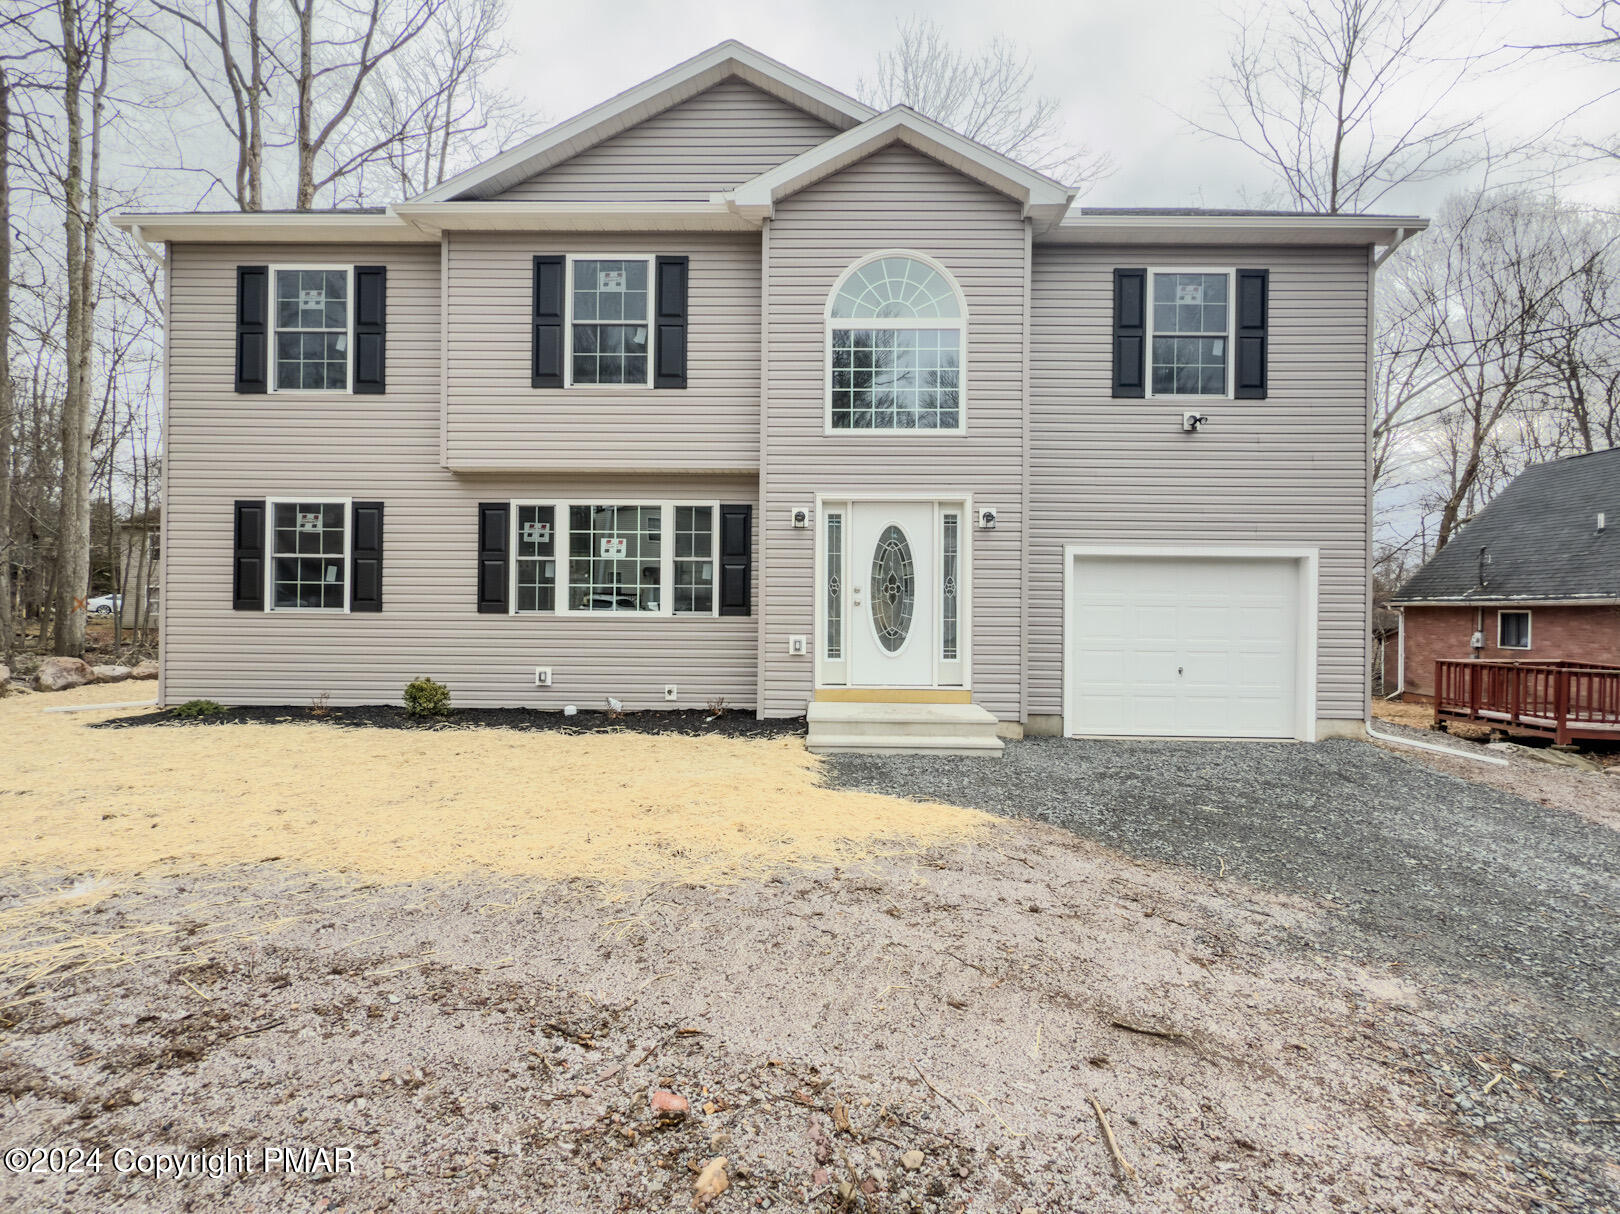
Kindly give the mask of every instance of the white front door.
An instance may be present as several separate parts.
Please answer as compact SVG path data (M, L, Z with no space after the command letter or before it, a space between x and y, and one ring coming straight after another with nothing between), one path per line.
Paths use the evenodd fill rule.
M939 584L935 547L936 507L934 502L858 502L853 504L848 571L851 663L850 680L852 685L879 687L921 687L934 685L939 611Z

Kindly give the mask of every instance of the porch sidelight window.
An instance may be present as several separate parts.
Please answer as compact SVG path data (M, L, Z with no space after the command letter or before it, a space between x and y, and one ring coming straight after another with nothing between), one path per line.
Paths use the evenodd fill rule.
M960 576L959 569L960 516L957 512L946 512L942 516L941 574L941 660L954 662L958 657L959 607Z
M825 609L826 629L825 655L828 660L840 660L843 656L843 626L841 571L843 558L843 517L841 513L828 513L826 517Z

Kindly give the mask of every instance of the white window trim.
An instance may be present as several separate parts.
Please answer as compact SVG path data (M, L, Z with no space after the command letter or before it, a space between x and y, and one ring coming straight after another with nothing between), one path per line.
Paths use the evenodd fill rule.
M847 266L835 281L824 302L824 387L824 435L842 438L887 438L893 436L958 436L967 434L969 312L965 296L956 278L943 263L918 251L892 247L866 255ZM900 329L944 329L954 326L959 334L957 405L958 425L952 428L916 429L834 429L832 422L833 329L837 328ZM834 318L832 312L834 302L848 280L859 270L872 262L891 257L907 258L921 262L939 273L955 292L960 315L955 318Z
M1235 267L1161 266L1148 268L1145 288L1144 385L1147 398L1188 401L1235 399L1235 332L1237 305L1235 297ZM1228 279L1227 308L1225 392L1220 394L1204 394L1154 393L1153 388L1153 342L1155 334L1153 324L1154 279L1160 274L1184 274L1223 275Z
M657 306L656 255L639 253L571 253L565 255L564 360L564 387L568 389L618 391L652 390L656 355L656 330L655 321ZM647 375L644 383L576 383L573 374L573 325L574 264L582 260L642 261L648 266L647 343ZM580 323L617 323L609 321L586 321Z
M269 265L269 313L267 329L268 391L275 394L326 397L353 395L355 328L354 265L307 263L284 263ZM287 271L344 271L347 276L346 386L340 389L281 388L278 384L279 362L277 355L276 291L278 274Z
M352 597L352 499L331 497L320 493L284 495L266 500L264 612L279 614L350 614ZM344 572L343 605L339 608L276 607L274 603L275 519L275 507L279 504L297 504L342 505L344 512L342 561Z
M1532 614L1531 610L1511 609L1498 610L1497 649L1517 651L1529 651L1532 647ZM1525 643L1521 646L1512 646L1504 644L1502 639L1503 623L1503 617L1510 614L1525 616Z
M718 499L621 499L607 495L603 497L573 497L569 499L512 499L509 503L509 527L508 614L545 617L551 616L608 619L718 618L720 611L720 503ZM660 507L660 607L658 611L596 611L571 609L568 603L568 511L571 506ZM674 611L674 535L675 513L678 507L709 507L712 511L711 559L714 569L710 611ZM519 507L546 506L554 508L553 539L557 569L554 584L554 609L550 611L519 611L517 607L517 519Z

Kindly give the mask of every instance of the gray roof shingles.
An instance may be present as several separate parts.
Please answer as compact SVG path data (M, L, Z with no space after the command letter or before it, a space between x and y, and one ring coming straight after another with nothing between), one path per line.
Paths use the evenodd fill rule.
M1533 466L1521 474L1392 596L1392 602L1552 601L1620 598L1620 447ZM1606 528L1597 530L1597 514L1606 514ZM1489 559L1481 563L1482 547Z

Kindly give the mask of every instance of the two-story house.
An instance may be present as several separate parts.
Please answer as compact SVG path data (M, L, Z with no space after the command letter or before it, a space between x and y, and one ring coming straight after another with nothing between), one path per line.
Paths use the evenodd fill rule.
M1359 731L1367 709L1369 338L1375 253L1425 226L1418 218L1076 207L1072 190L902 107L882 113L729 41L409 201L380 210L293 213L125 214L115 221L168 258L162 701L388 703L419 674L446 681L459 705L702 707L716 700L769 717L809 714L815 748L988 750L1018 733L1301 738Z

